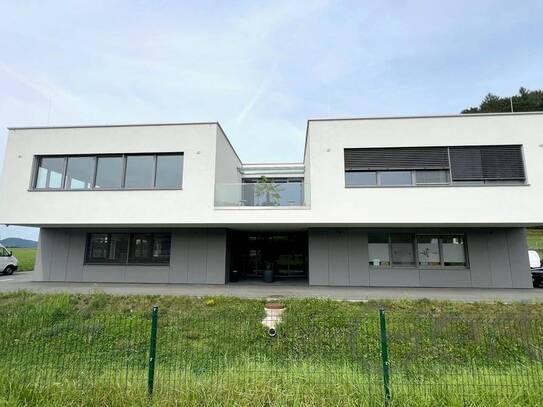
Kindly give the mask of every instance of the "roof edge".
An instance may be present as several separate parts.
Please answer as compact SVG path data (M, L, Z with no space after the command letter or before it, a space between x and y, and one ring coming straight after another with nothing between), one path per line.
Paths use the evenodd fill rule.
M308 122L317 121L333 121L366 120L384 120L407 119L443 118L454 118L496 116L515 116L538 115L543 115L543 111L534 111L532 112L509 112L487 113L452 114L419 115L388 116L373 116L334 118L314 118L308 119Z
M212 121L210 122L195 122L161 123L121 124L114 124L92 125L77 125L55 126L38 126L16 127L7 127L8 130L33 130L56 129L86 128L98 128L121 127L141 127L164 126L173 126L196 125L216 125L220 127L220 123L217 121Z

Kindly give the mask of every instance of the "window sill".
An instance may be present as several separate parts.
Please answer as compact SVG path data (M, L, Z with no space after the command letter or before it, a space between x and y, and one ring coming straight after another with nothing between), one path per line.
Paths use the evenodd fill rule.
M83 265L86 266L170 266L170 263L110 263L106 262L102 263L88 262L84 262Z
M390 185L358 186L349 186L345 185L345 189L355 189L362 188L371 189L404 188L462 188L467 188L504 187L527 187L531 185L527 183L525 184L514 184L487 184L473 185L451 184L436 184L414 185L400 185L394 186Z
M30 188L26 191L31 192L85 192L108 191L180 191L184 188L99 188L77 189L36 189Z
M310 209L310 206L296 206L291 206L217 206L213 208L216 210L306 210Z
M369 268L370 270L379 271L397 271L401 270L424 271L450 271L465 270L469 270L469 267L461 266L439 267L427 267L405 266L395 266L391 267L389 266L385 267L375 266L370 265Z

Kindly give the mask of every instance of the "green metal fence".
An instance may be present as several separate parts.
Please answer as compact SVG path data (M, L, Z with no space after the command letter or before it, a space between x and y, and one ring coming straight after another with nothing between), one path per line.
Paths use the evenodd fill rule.
M130 313L92 317L81 315L67 319L62 313L45 315L30 311L16 318L0 314L0 341L3 347L0 353L0 371L4 380L23 380L28 383L62 385L68 383L87 389L100 385L133 392L141 392L142 396L185 401L206 399L212 404L252 397L284 404L303 404L304 400L321 400L323 404L380 406L461 405L537 405L543 376L543 328L539 317L509 318L492 315L416 315L394 312L365 313L355 317L332 313L298 316L295 309L287 311L277 327L277 336L271 337L262 325L263 310L256 306L250 309L192 314L154 308L149 314L138 315Z

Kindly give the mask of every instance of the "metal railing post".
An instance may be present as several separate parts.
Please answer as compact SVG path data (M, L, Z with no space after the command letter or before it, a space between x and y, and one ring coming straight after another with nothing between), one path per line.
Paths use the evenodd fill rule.
M152 396L153 391L154 387L154 375L155 371L156 351L157 330L158 314L158 307L155 305L152 309L151 330L150 338L149 353L148 379L147 386L148 384L148 395Z
M385 313L384 309L379 310L380 329L380 333L381 353L383 374L384 396L384 403L385 407L389 406L390 401L391 397L390 376L389 364L388 351L388 344Z

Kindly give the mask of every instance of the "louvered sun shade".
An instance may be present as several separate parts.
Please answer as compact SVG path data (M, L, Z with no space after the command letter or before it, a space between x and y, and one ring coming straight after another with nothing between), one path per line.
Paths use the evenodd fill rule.
M525 173L522 154L521 145L500 145L498 146L478 146L450 147L451 173L453 181L525 181Z
M357 170L361 171L368 170L395 170L418 169L449 169L449 164L448 151L447 147L408 147L404 148L349 148L344 150L345 170L350 171Z

